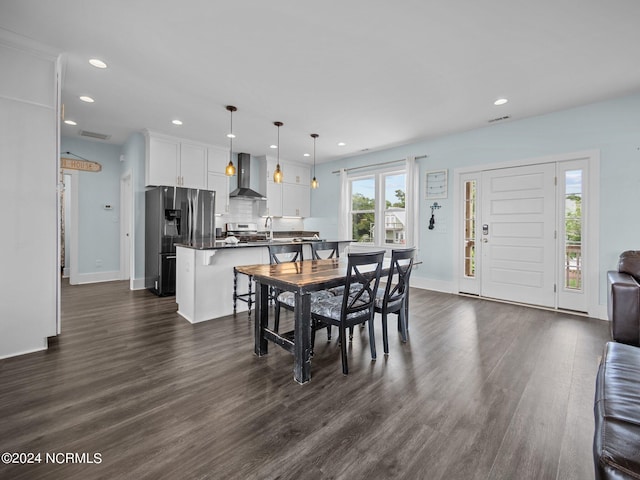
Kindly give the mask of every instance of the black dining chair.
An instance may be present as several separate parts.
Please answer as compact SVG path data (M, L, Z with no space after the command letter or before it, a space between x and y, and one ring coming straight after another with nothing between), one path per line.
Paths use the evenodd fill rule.
M374 303L379 284L384 254L384 250L364 253L352 253L348 255L347 273L345 285L342 295L329 297L318 301L311 304L312 322L312 349L315 338L315 331L323 326L334 325L338 327L341 348L342 366L343 374L348 374L348 366L346 340L346 331L348 327L352 333L354 325L368 323L369 329L369 340L372 360L376 359L375 341L373 324L374 310Z
M387 326L387 315L394 312L398 317L398 329L401 333L402 342L407 342L408 318L408 305L409 283L416 250L415 248L392 250L391 261L391 265L387 279L385 288L378 288L376 298L374 304L374 310L382 315L383 345L385 355L389 353Z
M339 246L338 242L333 242L322 241L311 243L312 257L315 260L337 258L339 258Z
M270 263L272 264L288 262L303 261L302 244L287 244L285 245L273 245L269 246L270 258ZM295 307L295 293L288 291L281 291L277 290L272 293L272 297L275 303L274 326L274 331L277 333L279 329L280 319L281 307L293 311ZM333 295L328 291L319 291L317 292L312 292L310 300L313 303ZM329 339L331 336L330 325L327 329Z
M279 264L289 262L303 261L303 251L302 244L284 244L280 245L268 245L270 264ZM273 288L270 294L270 300L274 301L275 308L274 331L278 333L280 317L280 308L283 304L287 309L293 309L293 305L288 305L289 302L294 304L292 292L283 292L277 289ZM280 301L279 299L283 294L291 294L285 295Z

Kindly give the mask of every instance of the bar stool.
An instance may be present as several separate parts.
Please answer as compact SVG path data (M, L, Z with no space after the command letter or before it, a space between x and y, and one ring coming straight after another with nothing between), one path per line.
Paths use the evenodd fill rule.
M237 293L238 287L238 272L234 266L233 293L233 312L235 316L237 305L237 301L239 300L247 303L248 307L248 315L250 318L252 306L254 302L254 292L252 291L253 279L253 275L248 275L248 288L247 293L239 294Z

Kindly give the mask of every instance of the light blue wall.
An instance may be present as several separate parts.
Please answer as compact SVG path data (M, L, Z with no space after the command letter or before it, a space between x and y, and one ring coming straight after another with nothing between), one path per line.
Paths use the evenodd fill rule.
M600 178L600 253L599 258L600 280L599 304L606 304L606 270L615 268L620 251L640 248L640 225L637 212L640 201L640 95L633 95L536 117L496 125L350 158L317 166L317 174L322 187L312 193L312 218L305 221L305 228L322 226L320 230L324 237L337 236L337 223L339 188L339 175L329 173L342 167L351 167L405 158L410 155L416 156L429 155L420 161L420 256L423 264L414 274L431 280L448 282L454 279L452 264L453 254L453 224L452 173L455 168L542 157L547 155L576 152L596 149L600 151L601 171L596 173ZM438 202L444 206L437 214L446 227L443 233L428 230L429 204L424 198L424 177L427 170L444 169L449 169L449 197Z
M145 275L145 260L144 256L145 236L145 142L143 133L134 133L127 140L122 148L123 160L121 173L124 174L130 171L132 175L133 196L134 249L134 283L137 288L143 288Z
M78 274L104 274L108 272L120 272L119 236L120 174L121 169L120 154L121 146L67 137L61 137L61 156L75 158L72 154L67 156L64 152L70 152L86 159L100 163L102 167L101 172L79 172L78 203ZM112 210L105 210L104 205L112 205ZM96 266L96 261L101 261L101 266Z

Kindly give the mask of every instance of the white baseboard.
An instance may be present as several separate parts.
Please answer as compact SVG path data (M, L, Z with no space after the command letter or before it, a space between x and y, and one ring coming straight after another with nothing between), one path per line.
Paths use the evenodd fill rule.
M459 293L455 290L455 286L454 282L430 279L413 275L410 282L412 288L416 288L435 291L444 293L457 294ZM603 305L591 306L588 316L590 317L608 321L608 317L607 304Z
M607 305L603 305L596 305L598 306L592 309L594 310L590 312L590 316L594 318L597 318L603 320L609 321Z
M146 279L143 278L139 279L133 279L130 283L130 288L133 290L141 290L145 289L145 280Z
M84 274L77 274L77 284L83 284L104 282L121 280L120 271L111 271L109 272L90 273Z
M44 340L45 345L42 347L35 348L17 352L13 352L8 354L2 353L4 354L0 354L0 360L13 357L24 355L41 351L47 350L48 346L47 342L45 337L45 342Z
M436 291L444 293L458 293L454 291L454 283L446 281L436 280L426 278L413 275L410 281L410 286L413 287L423 289Z

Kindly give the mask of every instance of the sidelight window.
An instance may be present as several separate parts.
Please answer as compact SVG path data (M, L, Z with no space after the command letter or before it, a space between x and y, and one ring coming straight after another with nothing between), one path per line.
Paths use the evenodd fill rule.
M464 182L464 275L468 278L474 278L476 275L476 248L475 244L476 234L476 197L477 193L476 184L476 180L473 180Z
M583 244L582 240L583 224L582 212L583 190L583 179L582 170L567 170L565 173L565 203L564 217L565 231L564 240L565 266L564 285L566 289L578 290L582 290L582 273L583 267L582 262Z

